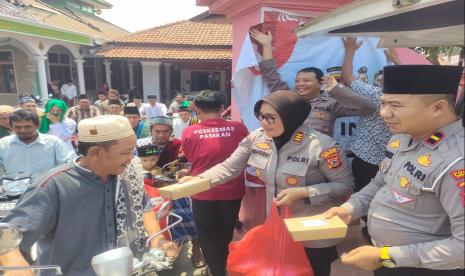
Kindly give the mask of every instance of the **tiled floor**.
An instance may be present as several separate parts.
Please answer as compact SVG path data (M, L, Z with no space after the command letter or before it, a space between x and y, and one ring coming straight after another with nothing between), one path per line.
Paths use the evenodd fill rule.
M200 270L194 270L191 263L190 258L187 258L186 250L184 250L183 254L179 257L176 264L174 269L169 271L159 272L159 276L196 276L200 275ZM361 224L350 226L347 237L338 247L339 253L347 252L356 247L368 243L361 233ZM351 266L347 266L342 264L338 259L337 261L333 263L331 276L372 276L374 273L361 270Z

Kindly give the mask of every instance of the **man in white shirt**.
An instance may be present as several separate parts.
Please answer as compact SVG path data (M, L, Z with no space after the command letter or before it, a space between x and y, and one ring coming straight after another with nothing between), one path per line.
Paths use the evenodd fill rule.
M165 104L159 103L157 101L157 96L155 95L148 95L147 98L149 102L150 103L144 103L140 108L140 110L141 118L145 119L148 122L151 118L161 116L166 116L167 110L167 108Z
M180 106L178 110L178 117L173 119L173 134L175 138L180 139L181 139L181 136L184 129L185 128L189 126L191 121L191 111L188 107L182 106Z
M74 98L76 98L77 94L76 86L74 85L72 80L71 79L67 81L67 84L62 85L61 90L62 96L63 94L66 98L66 101L69 107L72 107L74 104Z

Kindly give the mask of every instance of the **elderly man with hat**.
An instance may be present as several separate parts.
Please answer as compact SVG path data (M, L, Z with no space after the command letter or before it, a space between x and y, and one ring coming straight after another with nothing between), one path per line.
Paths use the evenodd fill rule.
M0 105L0 139L11 134L11 128L9 120L9 116L14 112L14 108L12 106L4 105Z
M140 113L143 119L144 119L148 122L149 122L151 118L161 116L166 116L167 112L167 108L165 104L157 102L157 96L155 95L147 95L148 103L144 103L140 108Z
M42 176L23 196L16 207L2 221L15 225L22 231L23 239L18 250L0 256L0 265L21 265L28 264L21 253L28 252L33 243L37 241L39 255L37 262L41 265L60 265L64 275L70 276L95 275L91 267L91 258L107 250L128 245L136 256L140 257L145 249L145 231L152 235L160 229L144 189L141 164L130 161L134 158L133 151L136 145L136 137L128 120L124 116L110 115L91 118L82 120L78 125L79 139L78 150L81 155L72 162L57 168ZM173 243L165 241L161 246L166 249L174 247ZM151 246L156 246L162 239L154 239Z
M408 65L388 66L384 68L384 85L380 113L393 135L387 145L384 158L377 174L368 185L359 192L352 195L347 202L326 212L327 217L338 215L347 223L368 214L368 229L374 245L359 247L342 256L341 260L344 264L353 265L368 270L375 270L374 275L406 275L410 276L423 275L463 275L464 261L464 208L465 202L464 179L464 128L454 109L455 97L463 68L454 66Z
M134 104L128 104L128 105L124 107L124 115L129 121L136 135L137 139L146 138L151 136L150 127L146 122L142 121L141 120L139 110Z

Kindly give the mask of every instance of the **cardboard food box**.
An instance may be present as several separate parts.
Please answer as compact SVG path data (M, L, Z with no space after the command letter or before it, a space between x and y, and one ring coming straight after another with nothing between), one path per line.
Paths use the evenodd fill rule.
M337 215L330 219L326 219L321 215L317 215L313 216L285 219L284 221L294 241L301 241L320 240L325 239L344 238L347 233L347 226Z
M209 179L205 179L195 178L195 179L188 181L184 183L178 183L174 184L164 187L158 189L161 196L169 199L174 200L186 197L208 190L212 188L211 182Z

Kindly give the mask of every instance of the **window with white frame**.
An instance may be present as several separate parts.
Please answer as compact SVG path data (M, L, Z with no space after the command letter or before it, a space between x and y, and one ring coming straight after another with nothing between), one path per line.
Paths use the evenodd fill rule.
M10 51L0 51L0 93L15 94L17 93L17 89L16 82L14 66L13 53Z

